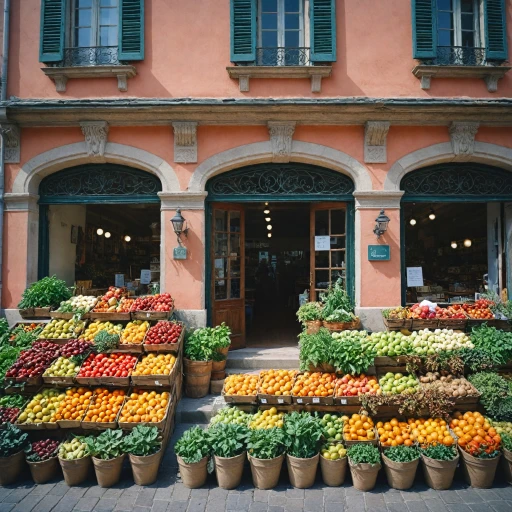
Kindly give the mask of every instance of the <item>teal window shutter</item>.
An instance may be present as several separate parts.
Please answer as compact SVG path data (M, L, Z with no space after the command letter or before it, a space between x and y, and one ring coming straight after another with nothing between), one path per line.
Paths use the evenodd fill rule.
M436 0L412 0L412 17L413 51L413 58L419 59L430 58L435 58L437 53L437 27L436 4Z
M119 31L118 35L119 41L119 60L131 61L144 60L144 0L120 0L119 19Z
M505 0L484 0L485 8L484 12L485 26L486 56L487 59L505 60L508 58L506 19Z
M67 0L41 0L40 38L40 53L39 58L40 62L47 63L62 61L64 52L65 30L66 8Z
M254 62L256 58L256 4L257 0L230 0L230 21L231 43L231 56L230 60L235 63L238 62Z
M310 40L311 51L310 60L313 62L332 62L336 61L336 23L335 0L312 0L310 4L310 32L311 42Z

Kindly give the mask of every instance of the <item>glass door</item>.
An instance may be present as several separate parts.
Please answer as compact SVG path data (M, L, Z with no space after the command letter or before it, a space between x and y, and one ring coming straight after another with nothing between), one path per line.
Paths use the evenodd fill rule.
M319 300L320 293L326 291L330 284L341 278L346 287L346 270L347 266L346 247L346 241L347 211L345 203L321 203L311 206L310 215L311 257L310 266L310 301Z
M244 225L244 210L242 205L214 203L212 211L211 264L212 287L212 325L218 325L224 321L231 329L232 349L243 348L245 344L245 259L244 248L245 242Z

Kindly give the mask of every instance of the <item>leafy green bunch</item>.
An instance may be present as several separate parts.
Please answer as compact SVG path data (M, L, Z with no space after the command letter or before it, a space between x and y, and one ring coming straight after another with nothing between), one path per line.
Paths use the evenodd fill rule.
M272 428L268 429L251 429L248 434L247 443L247 449L249 453L253 458L262 459L272 459L278 457L284 452L285 446L285 435L282 428Z
M0 387L5 387L5 374L14 363L17 359L21 351L21 349L14 347L9 346L5 346L0 349Z
M174 446L175 454L182 458L184 462L188 464L197 463L209 454L210 450L210 445L206 431L197 426L186 430Z
M30 285L22 294L22 299L17 306L21 309L40 307L56 307L63 301L70 299L72 295L64 280L59 280L55 275L50 277L46 277Z
M502 445L506 450L511 451L512 451L512 436L506 433L502 433L501 436Z
M467 380L481 393L480 402L483 406L487 414L496 420L512 421L512 393L509 384L504 378L497 374L492 372L481 372L469 376Z
M117 348L120 340L119 334L110 334L105 330L100 330L94 337L94 349L97 353L101 353Z
M435 460L446 461L451 461L457 456L457 452L455 446L447 446L440 444L429 446L423 449L420 449L422 454L427 457Z
M483 325L472 329L471 340L476 350L480 350L490 358L491 358L495 365L505 365L512 357L512 332L505 332L494 327L490 327L484 323Z
M24 349L30 348L34 342L38 339L39 334L42 330L42 326L32 331L25 332L21 326L12 330L10 338L10 345L17 348Z
M375 350L364 344L367 337L367 331L343 331L332 335L333 341L330 352L332 363L336 370L340 372L352 374L359 374L367 371L369 367L373 365L376 354Z
M391 460L395 462L405 463L410 462L416 460L421 456L417 448L413 446L397 445L398 446L393 446L384 452L384 455Z
M377 447L369 443L357 443L348 448L347 453L350 460L353 464L359 464L364 463L374 465L380 464L381 460L379 451Z
M200 328L202 329L197 329L189 335L185 342L184 353L185 357L193 361L212 361L214 349L212 345L211 337L209 328Z
M287 416L284 424L285 442L288 454L294 457L301 458L310 458L314 456L319 452L321 441L323 434L323 425L319 419L306 412L293 412Z
M10 394L12 395L7 395L0 397L0 407L14 407L21 408L27 400L24 396L16 394Z
M6 423L6 429L1 431L0 440L0 457L8 457L17 453L25 449L29 444L28 434L24 433L17 427L10 423Z
M225 348L231 346L231 331L229 327L222 321L221 325L211 328L210 327L211 345L213 349Z
M303 332L299 335L299 349L300 371L309 371L310 366L317 367L324 363L329 363L331 359L331 349L333 342L332 334L326 328L321 328L318 333L310 334Z
M304 325L309 321L323 320L323 316L322 305L318 302L308 302L300 306L296 314L299 321Z
M207 439L213 454L219 457L230 458L241 454L246 450L247 438L250 430L245 426L231 423L229 424L217 424L208 428L207 433Z
M79 440L85 443L88 452L94 457L104 460L108 460L116 458L122 455L125 451L124 446L123 431L119 429L114 430L110 429L107 429L97 436L78 437Z
M354 305L352 301L344 287L341 279L338 279L334 285L329 287L326 293L321 295L321 300L323 304L323 318L329 322L349 322L355 320L354 309Z
M143 425L137 425L124 439L123 447L125 452L137 456L149 456L158 452L162 445L160 436L157 428L153 426Z

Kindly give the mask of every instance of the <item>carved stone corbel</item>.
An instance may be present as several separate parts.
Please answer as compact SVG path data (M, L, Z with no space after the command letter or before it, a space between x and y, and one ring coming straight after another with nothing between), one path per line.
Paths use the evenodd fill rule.
M457 122L455 121L450 124L449 130L453 152L456 157L463 159L472 155L474 151L474 142L479 126L479 122Z
M197 163L197 122L173 122L172 124L174 132L174 162L179 163Z
M294 121L288 122L277 122L269 121L268 126L273 157L272 156L272 161L276 163L286 163L290 161L292 142L292 140L296 124Z
M3 136L3 140L5 145L5 163L20 163L20 130L18 125L11 123L1 123L0 128Z
M94 158L99 158L104 156L109 128L107 121L88 121L86 122L80 122L81 130L85 137L85 141L88 155Z
M365 163L387 163L387 136L390 125L389 121L368 121L365 125L364 152L364 159Z

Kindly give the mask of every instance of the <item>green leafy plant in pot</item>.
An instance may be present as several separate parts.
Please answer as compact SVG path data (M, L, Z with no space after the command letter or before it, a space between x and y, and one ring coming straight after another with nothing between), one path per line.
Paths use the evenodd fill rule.
M420 457L420 453L416 447L412 446L399 445L393 446L383 452L382 457L385 471L389 485L393 488L403 490L409 489L413 485Z
M321 303L317 302L307 302L299 307L299 309L297 312L297 317L299 321L305 327L308 334L313 334L317 332L322 325L323 315L322 307Z
M235 489L240 483L242 476L244 464L246 457L246 447L249 430L246 426L232 423L230 424L217 424L210 427L207 432L207 436L213 455L217 480L220 487L226 489Z
M285 435L282 428L274 428L266 429L254 429L250 430L247 438L247 448L254 486L260 489L270 489L275 487L278 482L284 458L285 442Z
M21 310L36 308L43 308L58 307L62 301L66 301L72 297L71 291L63 280L59 280L55 275L50 277L46 277L32 284L23 292L21 300L17 307Z
M445 490L450 488L452 484L456 468L459 461L459 456L455 447L439 444L434 446L430 446L421 450L421 460L426 483L432 488L438 490Z
M307 488L313 486L319 461L319 450L324 428L319 418L313 416L306 412L292 412L286 419L284 424L285 436L285 442L287 450L287 465L291 483L294 487L301 488Z
M29 445L28 435L12 424L7 422L5 430L1 430L0 441L0 485L7 485L14 482L18 477L22 470L25 457L24 451Z
M369 443L357 443L348 448L347 452L348 456L348 460L353 482L355 488L361 491L368 491L374 488L379 471L381 468L381 459L379 449L375 446Z
M208 456L210 452L210 445L206 431L197 426L186 430L176 443L174 449L176 453L182 481L185 486L193 489L201 487L206 482L207 476L207 470Z
M336 328L340 326L336 324L351 323L358 320L354 313L354 305L352 301L344 287L341 279L338 279L334 285L329 287L326 293L321 295L321 300L323 304L323 314L324 326L331 328Z
M209 390L212 369L213 355L214 350L212 342L211 332L210 328L201 328L194 331L188 336L185 342L184 354L185 393L188 397L195 398L205 397Z

